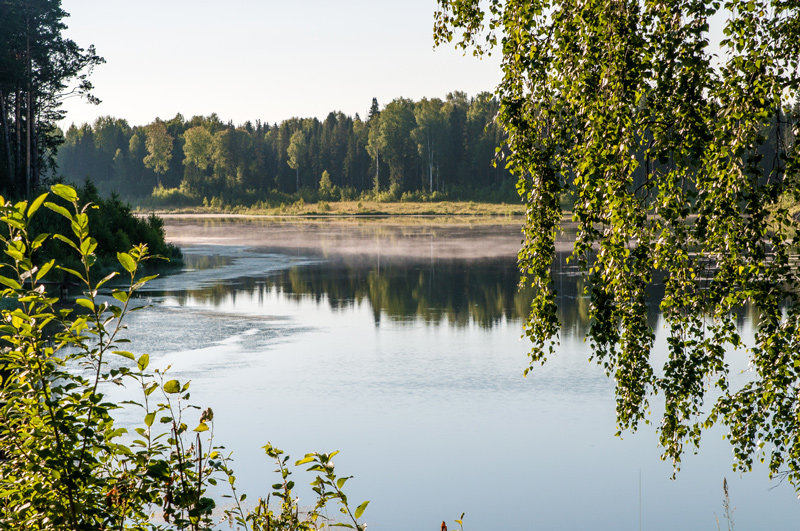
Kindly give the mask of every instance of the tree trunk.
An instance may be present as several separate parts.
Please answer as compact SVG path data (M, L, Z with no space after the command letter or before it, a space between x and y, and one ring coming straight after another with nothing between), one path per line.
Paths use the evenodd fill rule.
M32 178L31 187L34 192L37 188L40 180L40 169L39 146L37 138L37 129L36 124L38 123L38 119L34 118L33 123L34 123L33 130L31 135L32 139L32 151L34 155L32 158L31 171ZM33 114L35 117L35 112Z
M31 103L30 82L29 84L29 90L27 94L26 103L26 157L25 180L25 194L26 198L29 198L31 194L31 181L32 177L31 173L32 167L32 155L31 151L32 143L32 134Z
M25 182L25 196L29 199L31 195L32 165L32 155L31 151L32 137L32 108L32 71L30 47L30 36L28 27L28 34L26 38L27 70L27 84L26 107L26 159Z
M15 155L15 165L14 163L15 174L13 177L13 187L18 194L20 186L21 176L20 170L22 161L21 147L22 145L22 120L21 97L21 92L18 86L15 92L15 132L16 136Z
M429 136L427 140L428 146L428 157L429 159L428 164L429 168L429 192L433 192L433 155L431 149L431 142Z
M1 89L0 92L0 127L3 131L3 135L7 169L7 178L10 185L13 181L13 173L12 154L10 142L10 132L5 101L5 95Z

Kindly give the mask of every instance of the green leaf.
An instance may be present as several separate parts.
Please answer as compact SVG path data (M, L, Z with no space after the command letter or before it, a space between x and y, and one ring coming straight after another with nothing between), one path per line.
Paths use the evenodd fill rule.
M24 257L24 253L17 248L9 246L5 251L5 253L17 262L23 261Z
M355 519L359 519L370 502L369 499L358 506L355 511L354 515Z
M61 215L67 219L71 221L73 219L71 213L65 208L61 206L51 202L45 202L44 205L47 208Z
M129 296L127 292L119 290L114 290L112 293L112 297L117 300L123 303L123 304L127 302L129 298Z
M111 352L113 352L113 353L134 361L135 361L135 357L132 353L127 351L116 350Z
M116 277L119 273L115 271L109 274L101 280L99 281L95 287L95 288L99 288L100 287L107 282Z
M70 239L60 234L54 234L53 237L67 244L77 251L80 252L80 250L76 243Z
M206 423L202 422L204 423L200 423L193 431L198 432L204 432L208 430L209 429Z
M0 284L2 284L17 290L21 289L21 285L15 280L4 276L0 276Z
M36 274L36 282L39 282L47 273L47 272L51 270L56 262L55 260L50 260L49 262L45 262Z
M173 379L168 381L163 385L163 389L165 393L174 394L180 392L181 388L178 380Z
M78 234L83 234L88 227L88 216L85 212L80 212L75 215L73 219L74 224L78 230L72 229Z
M146 414L144 418L145 425L148 427L151 427L154 421L155 416L156 412L151 412L147 414Z
M145 353L140 356L137 362L137 365L140 371L144 371L147 367L149 364L149 355Z
M85 239L81 242L80 249L81 253L85 255L92 254L97 247L97 241L93 238L90 237Z
M56 184L51 187L51 191L55 194L64 199L70 202L76 202L78 198L77 192L70 186L62 184Z
M306 455L305 457L297 461L296 460L295 466L300 466L307 463L314 461L314 456L312 455Z
M31 243L31 248L34 250L39 248L50 235L47 233L42 233L38 235L37 235Z
M30 205L27 212L27 217L29 218L34 215L34 214L41 206L48 195L48 193L46 192L37 197Z
M56 266L57 268L70 274L76 277L82 281L83 283L87 283L85 278L84 278L82 274L72 269L60 266Z
M136 270L136 264L132 257L128 253L124 253L118 252L117 257L119 262L127 271L131 273Z
M87 298L78 298L75 302L79 305L86 308L91 311L95 311L95 306L92 300Z

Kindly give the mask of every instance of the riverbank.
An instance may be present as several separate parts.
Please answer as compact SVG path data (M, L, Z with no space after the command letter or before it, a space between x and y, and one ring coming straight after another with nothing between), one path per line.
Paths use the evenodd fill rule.
M486 216L495 217L512 217L522 218L526 207L522 204L494 203L484 203L469 201L405 202L383 202L363 201L346 201L307 203L300 201L290 204L283 204L273 207L260 204L253 206L207 206L148 209L138 208L140 212L153 212L159 215L179 214L244 215L271 216L441 216L476 217Z

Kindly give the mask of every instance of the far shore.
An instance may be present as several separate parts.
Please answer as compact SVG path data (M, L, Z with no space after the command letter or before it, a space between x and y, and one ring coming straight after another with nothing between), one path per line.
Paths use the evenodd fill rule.
M412 202L343 201L329 202L321 201L316 203L304 203L300 202L272 207L248 207L244 206L206 207L202 206L190 207L140 207L136 210L142 213L154 213L160 216L247 217L258 216L299 218L304 217L322 218L331 217L407 217L481 218L488 217L498 222L507 217L509 222L518 222L525 214L525 205L504 203L482 203L470 201Z

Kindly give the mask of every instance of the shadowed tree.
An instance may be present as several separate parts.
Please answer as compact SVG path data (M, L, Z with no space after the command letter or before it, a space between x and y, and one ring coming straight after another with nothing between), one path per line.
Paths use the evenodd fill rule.
M97 103L90 93L92 86L87 79L93 67L103 62L91 46L85 50L62 35L65 25L62 21L68 14L62 10L60 0L3 0L0 6L0 95L0 187L17 195L28 195L37 187L42 174L54 166L53 156L62 139L54 124L65 116L59 107L64 98L73 95L82 95Z

